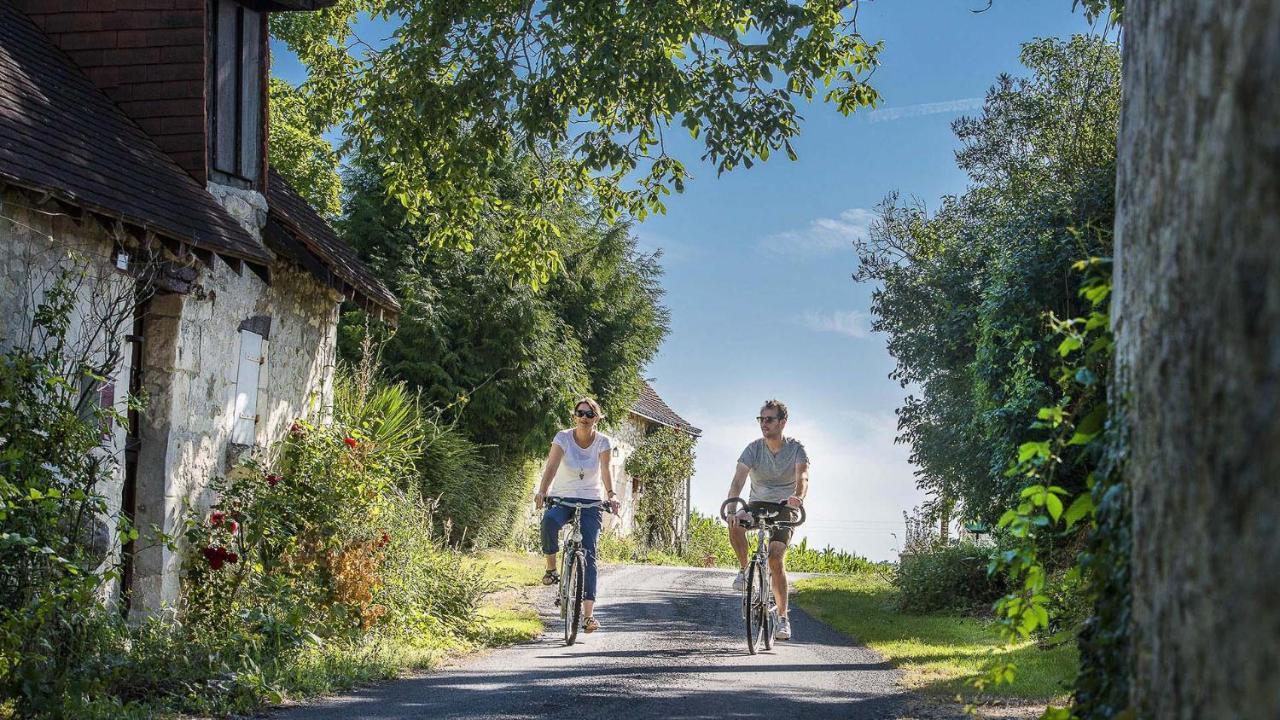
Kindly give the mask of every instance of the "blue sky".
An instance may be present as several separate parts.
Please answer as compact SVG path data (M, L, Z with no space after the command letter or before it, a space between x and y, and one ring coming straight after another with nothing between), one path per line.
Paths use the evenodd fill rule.
M983 13L984 0L882 0L862 4L858 26L866 38L886 43L873 82L883 97L879 109L845 117L821 103L801 109L806 117L795 163L778 153L771 161L716 178L714 169L696 162L703 150L682 131L667 136L696 175L683 194L670 197L667 214L650 218L635 229L644 248L664 250L666 302L672 313L672 332L646 374L667 403L705 432L699 445L692 503L703 512L714 512L724 498L738 453L759 432L754 420L762 400L774 396L791 406L787 433L805 442L812 459L809 522L799 531L813 545L830 545L880 560L894 558L902 532L902 512L921 502L904 447L894 444L896 408L905 392L887 377L893 366L882 336L868 332L871 288L850 280L857 263L850 242L865 231L873 208L889 191L917 197L933 208L941 195L962 192L967 179L955 166L951 120L978 109L985 91L1001 73L1020 74L1019 45L1036 37L1065 36L1090 29L1069 0L997 0ZM295 82L301 78L298 66L281 47L274 47L275 73Z

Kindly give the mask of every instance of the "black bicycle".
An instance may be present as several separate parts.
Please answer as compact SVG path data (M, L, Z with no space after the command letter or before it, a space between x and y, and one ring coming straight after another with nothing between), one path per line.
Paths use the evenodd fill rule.
M721 518L728 522L730 515L734 515L745 509L751 517L746 529L757 531L756 548L748 563L742 601L742 609L747 639L748 652L755 655L763 633L763 650L772 649L774 632L777 619L768 561L768 539L772 530L776 528L794 528L804 523L806 516L803 506L790 508L784 504L759 504L753 507L741 498L736 497L725 500L720 510ZM798 518L786 520L779 519L784 508L798 514Z
M565 526L569 536L563 546L562 555L559 592L555 604L559 607L564 626L564 636L566 645L573 645L580 627L585 577L585 552L582 546L583 538L580 527L582 509L601 507L607 512L611 512L610 506L602 501L587 503L578 503L555 497L549 497L544 501L547 507L558 505L574 508L574 514Z

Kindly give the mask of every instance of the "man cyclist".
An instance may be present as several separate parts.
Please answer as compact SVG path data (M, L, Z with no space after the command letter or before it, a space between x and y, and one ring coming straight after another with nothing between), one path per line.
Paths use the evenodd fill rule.
M772 398L765 402L758 417L762 437L750 443L739 457L728 498L740 497L747 475L751 478L749 508L768 507L782 510L779 519L789 519L795 515L787 507L800 507L808 489L809 459L802 444L793 438L783 436L788 416L787 405ZM785 553L793 532L792 528L779 528L772 531L769 544L769 565L779 618L774 637L779 640L790 640L791 634L788 613L788 582L785 572ZM744 510L729 518L729 539L739 561L740 569L733 583L734 590L741 592L745 585L748 560L748 544L746 524L750 521L750 514Z

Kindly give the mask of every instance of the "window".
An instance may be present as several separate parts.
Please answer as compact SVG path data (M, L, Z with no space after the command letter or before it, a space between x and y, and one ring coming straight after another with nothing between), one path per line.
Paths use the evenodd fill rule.
M218 180L253 187L258 185L261 170L263 15L232 0L212 0L210 16L211 34L211 83L209 95L210 155L212 163L212 176Z
M240 341L231 442L238 445L255 445L258 416L257 409L259 378L262 366L265 361L263 344L265 338L258 333L241 329L240 334Z

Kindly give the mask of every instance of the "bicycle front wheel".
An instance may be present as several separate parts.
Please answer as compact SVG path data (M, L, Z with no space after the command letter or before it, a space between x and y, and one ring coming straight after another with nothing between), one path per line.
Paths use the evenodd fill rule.
M761 582L762 573L758 563L754 559L748 567L744 595L744 618L748 650L749 654L757 654L757 644L762 640L762 631L767 622L766 617L767 610L764 606L764 589Z
M769 575L764 564L759 564L757 568L759 593L763 630L763 649L772 650L775 628L772 591Z
M563 577L566 604L564 616L564 636L566 645L574 645L580 624L582 608L584 575L583 556L581 552L574 552L566 564L566 572Z

